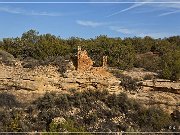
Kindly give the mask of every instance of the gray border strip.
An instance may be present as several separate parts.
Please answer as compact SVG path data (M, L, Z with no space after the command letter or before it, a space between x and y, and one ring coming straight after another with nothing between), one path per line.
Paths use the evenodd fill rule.
M40 133L40 134L47 133L57 133L70 134L68 133L76 134L74 133L78 134L76 133L82 133L86 134L90 133L95 134L125 134L125 133L129 134L127 133L131 134L135 134L139 133L146 134L153 134L151 133L160 134L167 134L171 133L175 134L179 134L180 132L0 132L2 134L12 133L17 134L15 133L20 134L29 133L27 134L31 133L35 133L33 134Z
M135 2L131 1L132 2L128 1L130 2L126 1L122 2L123 1L116 2L118 1L114 2L109 2L111 1L107 2L108 1L100 2L82 2L76 1L72 2L74 1L68 2L63 1L65 2L52 2L54 1L50 2L43 2L37 1L29 2L31 1L27 2L7 2L3 1L5 2L0 2L0 4L129 4L133 3L135 4L139 3L150 4L180 4L180 0L179 2L175 1L177 2L173 1L166 2L164 1L159 1L149 2L151 1L147 2L141 2L133 1Z

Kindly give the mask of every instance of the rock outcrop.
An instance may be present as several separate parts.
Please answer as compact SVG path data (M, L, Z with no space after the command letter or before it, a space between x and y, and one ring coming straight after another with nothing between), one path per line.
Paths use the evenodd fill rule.
M178 94L180 94L180 82L173 82L169 80L161 79L155 79L153 80L146 80L142 82L142 86L147 87L149 87L156 91L161 91L173 93Z
M48 90L55 90L58 88L54 86L54 84L59 83L60 75L57 70L57 68L50 65L48 66L42 66L36 67L33 69L24 68L20 65L22 64L16 64L16 66L6 66L2 64L0 64L0 70L1 68L0 77L0 89L3 90L12 90L10 89L19 90L39 91Z
M62 88L65 89L76 89L81 91L87 89L98 89L100 90L105 89L109 91L110 92L119 92L121 89L119 83L120 85L120 81L110 73L105 70L106 69L99 67L100 68L95 67L97 68L90 68L92 69L84 72L73 70L75 71L66 72L64 75L64 77L62 83Z
M11 92L14 91L16 92L25 90L31 92L40 93L44 93L48 91L65 92L65 93L72 89L81 91L89 89L93 90L94 89L100 89L98 90L106 89L110 91L111 92L119 92L119 84L120 82L110 73L104 68L100 67L91 67L91 69L82 72L81 70L75 70L74 68L70 68L73 70L67 70L64 74L60 74L57 67L55 66L50 65L46 66L39 66L32 68L23 68L20 61L16 61L16 64L13 66L9 66L2 64L0 64L0 91L4 91L3 90ZM69 65L73 66L72 65L72 61Z
M147 107L151 106L155 106L160 107L164 110L170 113L172 113L173 110L180 110L180 82L173 82L169 80L161 79L156 79L154 78L158 75L156 73L145 71L142 69L134 69L132 70L123 72L124 75L132 77L134 79L136 79L141 80L142 88L142 89L137 92L131 93L126 92L128 96L129 97L134 99L140 103L147 106ZM147 80L143 80L147 75L152 77L152 79Z

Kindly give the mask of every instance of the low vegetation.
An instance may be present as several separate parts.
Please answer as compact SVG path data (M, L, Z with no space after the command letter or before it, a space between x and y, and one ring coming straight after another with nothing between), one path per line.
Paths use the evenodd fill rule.
M129 92L136 91L137 92L142 89L142 83L137 79L133 79L132 77L122 74L123 73L119 70L113 70L115 71L111 71L113 75L117 77L121 81L120 86L121 86L127 91L131 91Z
M99 131L103 132L118 131L178 131L177 125L180 125L179 116L180 112L176 110L173 114L170 115L158 108L145 108L137 103L137 102L128 98L126 94L122 93L117 95L113 94L110 94L106 91L86 91L81 93L77 92L71 95L67 94L60 95L53 93L47 93L43 96L27 106L22 105L14 107L8 104L5 104L4 108L0 113L0 131L26 131L24 132L33 131L40 131L63 132L67 131L72 132L82 132ZM175 126L175 129L171 128L171 127Z
M7 65L11 65L10 66L14 65L15 61L14 56L11 54L3 50L0 50L0 61Z

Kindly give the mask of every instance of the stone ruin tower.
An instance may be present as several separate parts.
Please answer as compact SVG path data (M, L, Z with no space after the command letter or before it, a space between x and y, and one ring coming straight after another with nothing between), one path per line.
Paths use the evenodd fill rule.
M77 61L77 70L79 71L83 71L90 70L92 68L96 68L94 67L93 66L93 62L89 56L88 55L87 51L85 50L81 50L81 48L82 47L78 46ZM103 64L101 68L105 68L103 69L107 68L107 56L103 56Z
M78 46L77 62L77 70L81 71L90 70L91 66L92 68L93 62L89 56L88 55L86 50L84 50L82 51L80 46Z

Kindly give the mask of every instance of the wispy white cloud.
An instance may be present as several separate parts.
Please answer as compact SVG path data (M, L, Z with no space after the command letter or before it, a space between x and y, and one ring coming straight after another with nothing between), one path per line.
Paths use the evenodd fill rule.
M96 27L106 25L106 23L99 22L89 21L77 20L76 23L83 26Z
M142 0L144 1L140 0L136 0L133 2L138 2L140 3L135 3L131 5L131 6L124 9L111 14L106 17L109 17L122 13L133 9L144 5L145 4L147 3L145 2L149 2L153 0Z
M156 30L152 30L137 28L131 28L123 26L112 25L116 23L110 22L103 23L103 22L87 21L77 20L76 23L83 26L91 27L95 28L96 27L103 27L112 31L126 35L135 35L141 37L150 36L154 38L162 38L170 36L172 36L176 33L164 32L157 32Z
M116 22L102 22L88 21L77 20L76 23L83 26L91 27L95 28L96 27L103 27L110 30L120 33L127 34L132 34L135 32L131 30L124 27L114 26L114 24L118 23Z
M26 15L30 15L39 16L55 16L53 17L58 16L64 16L64 14L60 13L56 13L42 12L32 11L27 13L26 14Z
M65 15L61 13L55 13L45 12L33 11L35 10L28 11L23 9L17 8L2 7L0 7L0 12L4 12L14 14L31 15L29 16L61 16Z
M22 10L18 8L14 9L6 7L0 7L0 12L5 12L15 14L19 14L23 12Z
M158 8L164 10L165 10L164 13L159 14L158 16L165 16L173 14L180 13L180 3L178 4L179 3L175 4L162 4L158 5Z
M149 36L155 38L161 38L173 36L176 34L174 33L160 32L155 32L147 33L149 32L145 33L147 32L143 33L144 32L140 33L136 36L138 36L142 37Z
M142 37L149 36L155 38L162 38L171 36L175 35L175 33L165 32L158 32L155 30L151 30L151 31L143 29L137 29L124 27L114 26L109 26L109 29L122 34L129 35L136 35L138 37Z
M158 15L159 16L164 16L172 14L179 13L180 11L180 10L175 10L177 11L172 11L163 13Z
M127 34L131 34L135 32L131 30L123 27L113 26L109 26L110 30L112 30L120 33Z
M134 4L131 6L122 10L118 11L107 16L108 17L110 17L121 13L132 9L143 5L143 3L138 3Z
M154 6L154 7L171 8L171 9L180 9L180 3L178 3L178 2L180 2L179 0L172 0L172 1L171 0L158 0L159 2L164 2L159 4L151 4L151 6ZM156 2L156 0L151 0L152 2ZM172 2L173 1L174 3L168 3L168 2ZM140 1L140 0L137 1ZM176 3L177 2L177 3Z
M180 8L180 3L176 3L176 2L180 2L179 0L173 0L174 3L167 3L172 1L168 0L158 0L158 2L160 2L162 3L159 3L155 4L156 0L134 0L131 2L135 2L135 3L131 5L131 6L121 10L113 13L107 16L108 17L109 17L120 14L121 13L126 12L135 8L136 8L146 5L144 6L152 7L150 8L151 12L160 10L164 10L164 13L163 13L157 16L164 16L172 14L179 13L180 11L179 12ZM138 13L142 13L147 12L147 8L146 10L141 9L144 11L139 10L137 13L140 12Z
M174 3L167 3L172 1L169 0L158 0L158 2L163 2L162 3L156 4L152 4L150 3L146 4L146 5L152 8L149 10L152 10L156 11L161 10L165 12L158 15L159 16L164 16L173 14L178 13L180 12L180 3L177 2L180 2L179 0L173 0ZM150 2L157 2L156 0L147 0ZM141 2L145 0L136 0L137 2Z

